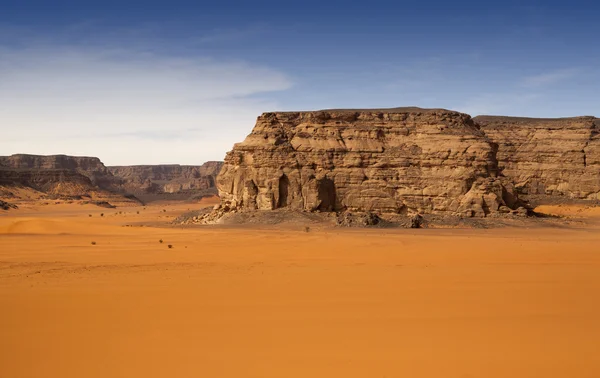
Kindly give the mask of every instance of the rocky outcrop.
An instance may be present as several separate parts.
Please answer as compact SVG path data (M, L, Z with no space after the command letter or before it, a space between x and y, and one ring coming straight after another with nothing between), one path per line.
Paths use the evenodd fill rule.
M457 214L471 216L484 216L513 210L521 205L510 182L499 176L496 158L497 148L478 127L469 115L442 109L396 108L376 110L331 110L308 112L265 113L259 117L251 134L228 153L217 182L221 203L220 211L236 211L244 209L270 210L280 208L311 211L361 211L402 214L423 213Z
M112 175L120 179L122 190L132 193L163 193L174 194L182 192L191 193L217 194L215 182L218 174L222 166L222 162L211 161L207 162L200 166L176 165L151 165L129 166L114 166L108 167Z
M159 199L188 199L193 196L216 195L215 180L221 166L222 162L208 162L200 166L158 165L154 166L133 166L107 167L97 157L80 157L61 155L44 156L19 154L0 157L0 186L22 185L53 196L73 197L86 196L91 192L102 192L123 196L133 195L143 197L144 202Z
M523 195L562 196L581 199L600 199L600 119L592 117L584 117L553 119L541 119L489 116L480 116L473 118L489 138L498 145L497 159L499 171L514 183L516 190Z
M21 168L9 169L0 166L0 185L5 186L13 186L17 185L31 188L37 191L54 196L71 197L81 197L99 189L89 180L89 178L75 171L66 169L25 169Z
M82 157L62 155L52 155L46 156L22 154L16 154L9 156L0 156L0 168L6 170L29 171L30 173L37 171L42 172L55 171L55 177L65 177L64 175L75 173L82 175L88 178L92 185L104 188L108 188L115 184L113 176L99 158L95 157ZM64 176L56 176L58 171L62 171Z

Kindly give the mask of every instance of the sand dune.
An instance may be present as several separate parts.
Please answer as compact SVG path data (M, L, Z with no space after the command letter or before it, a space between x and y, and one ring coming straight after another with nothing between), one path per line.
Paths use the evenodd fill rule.
M536 211L543 214L547 214L560 216L567 217L575 217L596 218L600 218L600 207L595 206L579 205L544 205L536 208Z
M0 228L0 377L430 377L577 377L594 378L600 376L600 306L595 299L600 291L600 230L594 223L570 228L550 228L474 230L350 230L317 227L306 233L303 228L159 227L191 206L163 204L121 212L78 205L48 206L1 214ZM596 210L561 209L562 213L596 215Z

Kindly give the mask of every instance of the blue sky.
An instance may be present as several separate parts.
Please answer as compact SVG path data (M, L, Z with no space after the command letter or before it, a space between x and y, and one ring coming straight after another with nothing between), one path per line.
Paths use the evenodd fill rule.
M58 153L99 156L106 164L178 163L199 164L207 160L221 160L234 143L242 140L250 131L258 115L264 111L338 108L414 106L450 108L474 115L495 114L541 117L600 115L600 6L590 2L443 1L367 2L356 4L327 1L282 2L186 1L0 1L0 121L4 135L0 143L0 153Z

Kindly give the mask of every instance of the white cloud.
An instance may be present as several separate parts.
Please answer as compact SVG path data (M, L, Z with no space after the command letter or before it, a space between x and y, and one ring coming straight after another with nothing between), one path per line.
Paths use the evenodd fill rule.
M260 94L289 89L292 84L289 78L279 71L238 61L224 61L199 57L175 57L128 48L35 45L23 48L0 48L0 123L2 130L0 148L1 154L20 153L53 154L57 153L98 156L108 164L176 163L199 164L206 160L220 160L231 147L249 133L257 115L276 107L275 103L257 98Z
M569 79L577 75L580 70L573 68L563 69L531 76L523 78L523 85L529 87L537 87L554 84L564 80Z
M507 115L511 116L523 115L522 111L541 98L541 95L537 93L510 93L494 94L486 93L478 96L470 98L465 102L457 105L456 108L463 112L467 113L473 116L482 115Z

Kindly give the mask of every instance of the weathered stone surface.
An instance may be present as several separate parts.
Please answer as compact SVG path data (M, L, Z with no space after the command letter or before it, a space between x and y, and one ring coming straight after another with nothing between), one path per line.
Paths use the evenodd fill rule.
M396 108L376 110L331 110L308 112L265 113L259 117L250 135L227 154L224 165L217 179L217 185L223 208L268 210L283 208L312 211L359 211L385 213L418 213L465 214L472 216L482 216L499 211L500 207L515 208L517 200L510 183L497 177L496 145L489 140L468 115L443 109Z
M523 194L561 196L584 199L600 199L600 119L592 117L584 117L553 119L539 119L489 116L481 116L473 118L490 139L498 144L497 158L500 172L509 179L513 181L518 192Z
M196 195L216 195L215 179L223 163L219 162L208 162L200 166L160 165L150 166L132 166L106 167L97 157L80 157L61 155L44 156L19 154L10 156L0 156L0 185L23 185L47 194L63 196L81 196L100 190L121 195L132 194L146 201L157 199L187 199ZM180 196L167 196L182 193Z
M217 194L216 190L215 181L223 163L221 162L211 161L199 166L173 165L149 165L127 166L112 166L108 167L109 171L116 177L120 179L123 190L133 193L145 192L154 193L165 193L196 192L204 191L211 194Z
M62 155L52 155L46 156L22 154L17 154L9 156L0 156L0 168L7 170L18 170L22 172L28 170L33 175L35 171L39 171L41 176L44 172L55 170L63 171L66 175L67 170L71 174L76 173L85 176L90 180L92 185L96 185L100 187L108 187L114 184L113 177L104 164L96 157L82 157Z
M22 186L31 188L43 193L55 196L70 197L78 197L89 194L99 189L94 186L89 178L75 171L67 169L47 169L43 170L33 169L8 169L4 167L0 167L0 185L9 187L14 186Z

